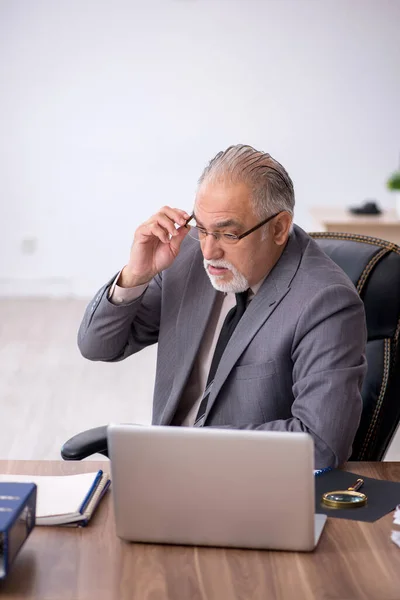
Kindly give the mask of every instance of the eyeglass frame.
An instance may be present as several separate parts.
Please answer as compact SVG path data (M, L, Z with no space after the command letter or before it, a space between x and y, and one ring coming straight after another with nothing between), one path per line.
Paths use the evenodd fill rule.
M280 214L286 211L279 211L261 222L252 228L241 234L242 235L228 234L232 237L232 241L237 242L246 237L267 223ZM221 239L215 236L217 235L221 236L224 235L228 235L220 232L209 232L202 228L201 228L205 233L205 240L208 235L212 235L217 242ZM195 217L194 212L186 222L184 226L187 227L190 221ZM200 238L198 241L200 242Z

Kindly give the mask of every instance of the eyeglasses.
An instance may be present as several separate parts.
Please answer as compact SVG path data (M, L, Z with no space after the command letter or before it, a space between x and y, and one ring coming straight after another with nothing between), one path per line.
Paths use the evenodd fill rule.
M200 242L205 239L209 235L214 237L215 241L220 242L224 244L230 245L234 244L238 242L252 233L264 225L283 212L284 211L280 211L274 214L252 228L248 230L240 235L232 234L234 233L210 232L206 231L205 229L196 225L192 226L189 232L190 237ZM194 217L193 213L190 218L186 221L185 226L187 226Z

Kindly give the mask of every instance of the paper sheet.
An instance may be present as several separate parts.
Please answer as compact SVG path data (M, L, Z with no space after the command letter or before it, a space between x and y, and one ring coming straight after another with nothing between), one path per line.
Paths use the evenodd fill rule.
M36 514L37 518L47 517L53 515L63 515L76 513L79 509L94 481L98 473L96 472L73 475L59 476L40 476L0 474L0 482L24 482L36 483L37 487L37 499Z
M394 543L400 548L400 531L392 531L391 538Z
M400 546L400 530L393 530L391 534L391 539L399 548ZM400 506L399 504L396 508L394 515L394 522L392 522L396 525L400 525Z

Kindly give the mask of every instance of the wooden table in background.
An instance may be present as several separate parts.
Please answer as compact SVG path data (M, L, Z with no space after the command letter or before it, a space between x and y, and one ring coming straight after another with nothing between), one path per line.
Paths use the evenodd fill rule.
M90 525L86 529L36 527L13 565L11 574L0 586L0 598L50 600L124 600L128 599L153 600L222 600L237 599L250 600L283 599L352 600L357 599L400 600L400 549L390 540L393 518L393 512L373 524L329 518L316 551L309 553L301 553L136 544L124 543L116 537L111 498L109 493L103 500ZM0 461L0 472L43 475L71 474L109 468L109 462ZM362 475L391 480L400 481L400 463L349 463L346 469Z
M380 215L354 215L344 208L327 207L314 207L309 210L314 222L313 231L337 232L352 233L370 236L380 238L400 245L400 219L394 210L389 211L385 211Z

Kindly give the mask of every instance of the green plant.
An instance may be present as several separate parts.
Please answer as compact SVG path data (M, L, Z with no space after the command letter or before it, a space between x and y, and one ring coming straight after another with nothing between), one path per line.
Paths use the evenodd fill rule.
M400 170L398 170L393 173L390 177L387 182L387 186L389 190L396 191L400 191Z

